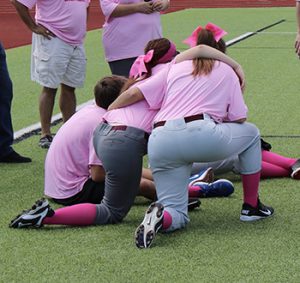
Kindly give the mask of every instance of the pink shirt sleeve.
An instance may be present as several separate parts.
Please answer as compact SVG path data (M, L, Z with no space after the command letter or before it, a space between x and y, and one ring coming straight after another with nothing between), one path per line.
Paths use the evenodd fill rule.
M89 145L89 168L92 165L101 165L102 167L102 162L101 162L96 154L96 153L94 149L93 143L93 139L91 139Z
M118 0L100 0L100 5L103 13L105 17L105 20L108 21L110 16L116 7L118 6L119 2Z
M230 95L230 98L228 110L227 121L233 121L244 118L247 118L247 115L248 109L244 101L243 95L241 89L241 88L237 78L234 84L232 91Z
M155 110L160 109L161 106L165 95L166 89L167 84L166 86L167 77L169 70L169 68L164 68L156 74L151 77L143 82L142 82L136 86L143 94L145 98L145 99L150 107L150 109Z
M25 6L30 9L32 9L36 4L37 0L17 0L17 1Z

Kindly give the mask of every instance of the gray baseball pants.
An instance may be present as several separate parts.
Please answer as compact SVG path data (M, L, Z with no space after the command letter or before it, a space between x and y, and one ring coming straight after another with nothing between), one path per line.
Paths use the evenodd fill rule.
M143 158L147 150L147 144L146 133L142 130L133 127L121 126L112 126L102 122L96 129L94 133L94 137L93 141L96 153L101 161L106 172L105 183L105 191L103 199L101 203L97 205L97 214L95 224L100 225L117 223L122 221L129 211L137 194L140 182L142 170Z

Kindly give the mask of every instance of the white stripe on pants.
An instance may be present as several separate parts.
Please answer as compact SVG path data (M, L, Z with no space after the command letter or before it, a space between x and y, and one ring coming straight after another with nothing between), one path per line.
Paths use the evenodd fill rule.
M187 188L193 162L206 162L219 160L227 158L238 153L241 167L241 174L252 174L261 171L261 151L259 130L253 124L247 123L227 123L215 124L211 119L199 120L187 123L182 119L167 121L165 125L154 129L150 137L148 147L149 163L150 161L157 192L158 200L172 216L172 225L167 231L183 228L189 220L187 210L188 196L188 192Z

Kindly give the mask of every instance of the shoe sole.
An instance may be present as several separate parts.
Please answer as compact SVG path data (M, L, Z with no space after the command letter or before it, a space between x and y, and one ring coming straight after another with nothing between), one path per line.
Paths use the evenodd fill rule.
M201 182L212 183L214 180L214 172L212 168L210 166L204 173L199 176L200 177L194 180L189 183L189 186L194 186L192 185L196 183L197 182Z
M266 219L271 217L275 214L273 212L273 214L266 216L248 216L242 215L240 216L240 220L244 222L250 222Z
M135 232L135 243L137 247L141 249L150 247L158 231L162 226L163 214L164 208L162 204L158 203L152 203L146 212L145 216L142 222L138 227Z

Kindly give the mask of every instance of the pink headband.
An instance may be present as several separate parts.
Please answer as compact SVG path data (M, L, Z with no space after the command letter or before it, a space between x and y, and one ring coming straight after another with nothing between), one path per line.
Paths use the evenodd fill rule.
M168 51L167 51L165 55L158 60L158 63L166 63L172 60L176 53L176 45L172 42L170 40L170 47Z
M149 50L146 55L142 55L138 56L136 60L134 62L130 70L129 78L136 78L142 76L143 73L147 73L147 69L145 65L145 63L146 63L150 62L153 56L154 50Z
M224 36L228 33L227 32L216 25L212 23L208 23L205 27L204 29L208 30L212 32L217 43L223 36ZM196 28L191 35L191 36L184 40L183 43L185 43L189 45L191 47L193 47L197 45L197 41L198 35L201 30L203 30L203 27L200 26Z

